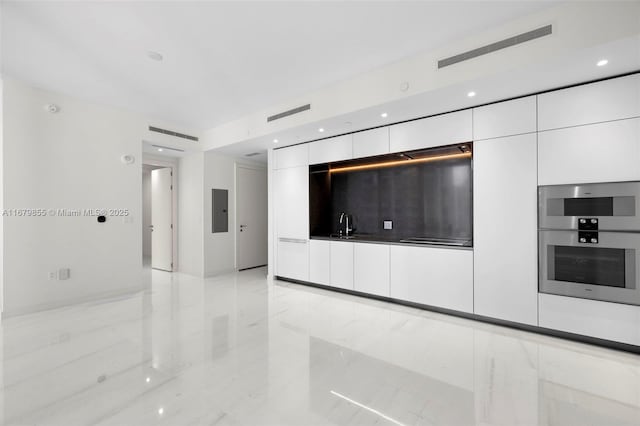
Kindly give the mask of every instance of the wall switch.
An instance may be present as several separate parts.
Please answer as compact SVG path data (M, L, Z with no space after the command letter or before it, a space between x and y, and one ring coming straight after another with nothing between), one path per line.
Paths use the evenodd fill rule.
M52 271L48 273L48 279L51 280L57 280L57 273L56 271Z
M388 230L394 229L393 228L393 224L391 220L384 220L383 223L383 229Z
M58 279L61 280L68 280L70 277L70 269L68 268L62 268L58 270Z

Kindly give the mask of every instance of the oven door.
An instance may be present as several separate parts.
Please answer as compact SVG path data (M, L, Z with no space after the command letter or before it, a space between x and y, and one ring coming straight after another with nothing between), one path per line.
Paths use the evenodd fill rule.
M619 182L617 183L606 183L546 186L539 187L539 227L543 229L578 229L580 219L587 220L596 219L597 229L603 230L640 231L640 182Z
M539 292L627 304L640 305L640 290L637 279L640 275L640 233L606 232L597 232L597 243L580 243L579 231L559 231L541 230L539 234L539 269Z

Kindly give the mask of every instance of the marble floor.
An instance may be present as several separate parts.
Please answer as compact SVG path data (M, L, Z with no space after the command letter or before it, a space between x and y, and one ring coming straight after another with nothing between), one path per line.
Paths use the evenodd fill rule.
M148 291L126 297L8 319L1 322L0 417L4 425L522 425L640 425L640 356L629 354L348 295L266 279L264 268L207 279L153 271Z

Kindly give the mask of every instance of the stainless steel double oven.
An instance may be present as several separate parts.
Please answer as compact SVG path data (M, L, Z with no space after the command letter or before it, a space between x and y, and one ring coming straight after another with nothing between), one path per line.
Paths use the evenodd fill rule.
M640 305L640 182L621 182L550 186L539 186L539 292L628 304Z

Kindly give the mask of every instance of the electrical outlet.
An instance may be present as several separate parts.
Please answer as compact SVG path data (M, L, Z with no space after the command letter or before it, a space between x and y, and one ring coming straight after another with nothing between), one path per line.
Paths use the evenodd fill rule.
M57 273L56 271L52 271L48 273L48 279L51 280L57 280Z
M58 270L58 279L61 280L68 280L70 277L70 269L68 268L62 268Z
M394 229L393 228L393 224L391 220L384 220L383 223L383 229L388 230Z

